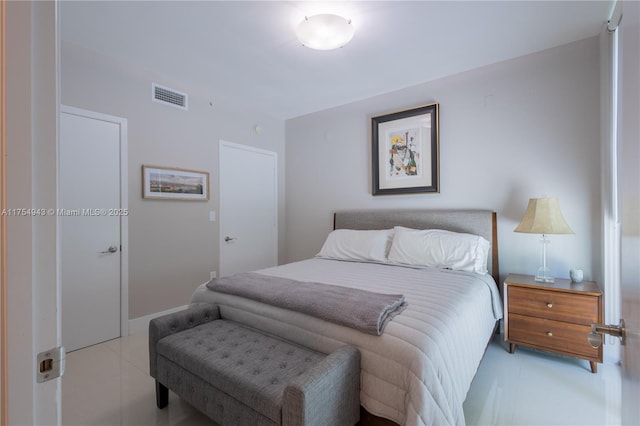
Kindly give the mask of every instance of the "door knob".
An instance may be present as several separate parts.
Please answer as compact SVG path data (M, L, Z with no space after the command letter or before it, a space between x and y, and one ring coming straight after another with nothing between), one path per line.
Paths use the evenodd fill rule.
M102 254L105 254L114 253L118 251L118 248L115 246L110 246L107 250L99 252Z
M234 240L238 238L235 237L232 237L226 236L224 239L225 242L229 242Z
M591 325L592 330L588 337L588 341L590 345L594 348L598 348L602 343L602 335L606 334L614 336L619 337L623 346L626 342L626 331L624 319L620 319L619 325L610 325L595 323Z

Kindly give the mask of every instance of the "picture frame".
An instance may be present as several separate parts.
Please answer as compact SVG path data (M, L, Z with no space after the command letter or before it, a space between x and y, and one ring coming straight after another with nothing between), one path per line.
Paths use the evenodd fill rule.
M372 132L372 195L408 194L413 193L439 193L439 103L433 103L405 110L371 117Z
M179 168L142 165L142 197L146 199L178 200L201 201L209 201L209 173L207 172Z

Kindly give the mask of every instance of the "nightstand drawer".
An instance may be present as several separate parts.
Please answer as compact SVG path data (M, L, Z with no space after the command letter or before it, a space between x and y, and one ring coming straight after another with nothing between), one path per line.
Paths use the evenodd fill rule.
M508 312L544 318L569 322L589 326L593 323L598 323L598 298L590 295L572 294L546 290L520 287L512 285L508 287Z
M542 349L548 349L577 355L592 359L599 359L599 349L592 348L587 341L587 337L591 330L590 326L581 325L525 316L517 314L510 314L508 327L509 341L516 343L522 343Z

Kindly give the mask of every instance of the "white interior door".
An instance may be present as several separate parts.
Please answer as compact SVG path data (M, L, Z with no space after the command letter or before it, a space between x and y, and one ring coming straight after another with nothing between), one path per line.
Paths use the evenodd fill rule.
M221 141L220 146L220 276L226 276L238 273L277 265L277 153L258 149L247 146Z
M122 262L122 221L128 213L122 202L121 191L121 150L123 130L123 120L71 108L63 107L61 111L60 129L59 178L59 201L62 302L62 334L63 346L70 351L115 338L121 336Z
M637 77L640 73L640 7L637 2L624 2L623 18L618 28L621 48L620 59L620 105L618 175L621 227L621 275L621 316L626 323L627 339L626 345L622 347L622 364L623 372L622 395L622 423L626 425L640 425L640 335L640 175L640 126L638 120L640 113L640 81Z

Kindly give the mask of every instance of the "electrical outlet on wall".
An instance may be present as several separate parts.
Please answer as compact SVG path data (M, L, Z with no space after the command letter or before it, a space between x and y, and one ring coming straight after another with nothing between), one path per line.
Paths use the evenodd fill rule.
M210 274L210 279L212 279L216 278L217 274L217 271L211 271Z

